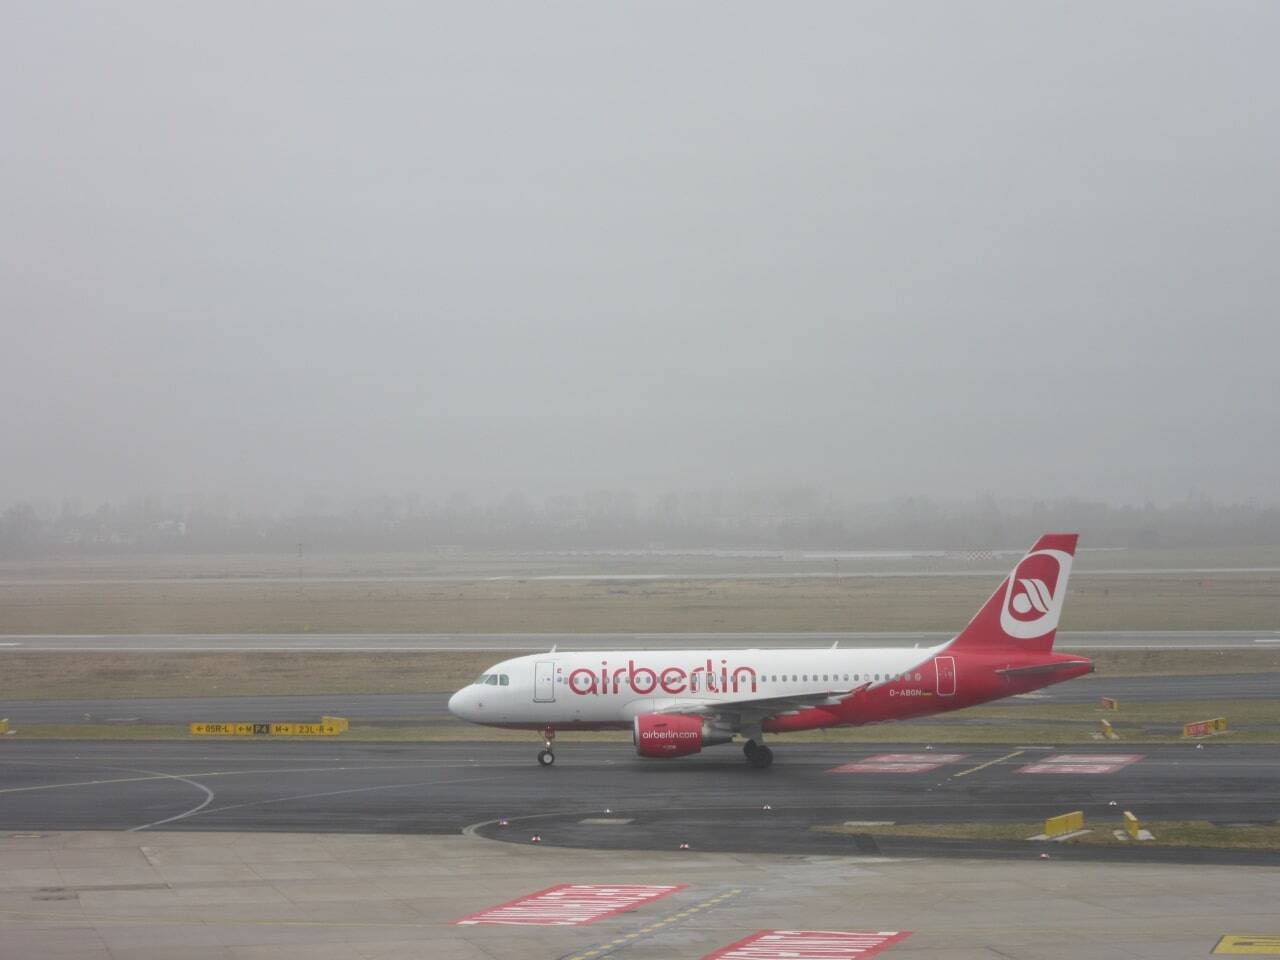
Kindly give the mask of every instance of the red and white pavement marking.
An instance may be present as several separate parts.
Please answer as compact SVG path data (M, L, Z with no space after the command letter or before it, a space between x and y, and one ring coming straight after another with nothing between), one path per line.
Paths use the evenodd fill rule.
M874 955L909 936L910 931L877 931L765 930L752 935L706 956L702 960L860 960Z
M476 913L455 921L455 925L498 924L504 925L573 926L589 924L636 908L684 889L688 885L615 885L561 884Z
M1144 755L1098 754L1061 754L1048 757L1041 761L1019 768L1017 773L1036 774L1106 774L1113 773L1144 758Z
M877 755L829 769L827 773L919 773L934 770L947 764L959 762L969 756L964 754L938 754L930 753L890 753Z

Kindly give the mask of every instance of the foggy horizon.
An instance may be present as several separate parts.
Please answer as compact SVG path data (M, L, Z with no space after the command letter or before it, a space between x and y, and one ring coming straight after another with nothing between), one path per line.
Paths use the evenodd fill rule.
M225 496L266 511L316 498L467 494L480 503L616 490L649 499L670 491L808 488L861 504L907 497L1032 501L1277 503L1280 486L1280 275L1273 264L1280 245L1279 5L1247 3L1097 6L982 3L763 5L177 5L139 2L122 6L11 3L1 16L0 309L5 320L0 365L0 511L13 502L116 501L153 491L178 499Z

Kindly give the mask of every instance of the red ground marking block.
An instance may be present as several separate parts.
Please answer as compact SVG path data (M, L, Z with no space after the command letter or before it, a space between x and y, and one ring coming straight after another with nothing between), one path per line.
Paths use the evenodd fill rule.
M1144 755L1094 754L1061 754L1048 757L1042 761L1018 768L1017 773L1036 774L1081 774L1092 775L1113 773L1144 758Z
M765 930L752 935L706 956L702 960L857 960L873 956L910 935L910 931L869 931Z
M573 926L589 924L636 908L684 889L688 885L637 885L631 884L611 885L561 884L456 920L454 925L496 924L500 925Z
M950 763L955 763L964 759L969 755L961 754L908 753L888 753L869 757L863 760L849 763L829 769L827 773L913 773L928 772Z

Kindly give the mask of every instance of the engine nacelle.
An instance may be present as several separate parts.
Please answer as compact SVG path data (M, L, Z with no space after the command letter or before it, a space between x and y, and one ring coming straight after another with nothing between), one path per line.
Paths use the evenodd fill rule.
M641 714L633 720L633 740L639 756L654 758L676 757L698 753L705 746L732 741L733 732L716 729L699 717L679 714Z

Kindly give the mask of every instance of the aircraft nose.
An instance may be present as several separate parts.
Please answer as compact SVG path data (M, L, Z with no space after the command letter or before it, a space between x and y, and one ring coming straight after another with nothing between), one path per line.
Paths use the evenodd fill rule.
M466 711L467 688L463 688L452 695L449 700L447 706L449 712L456 717L467 720Z

